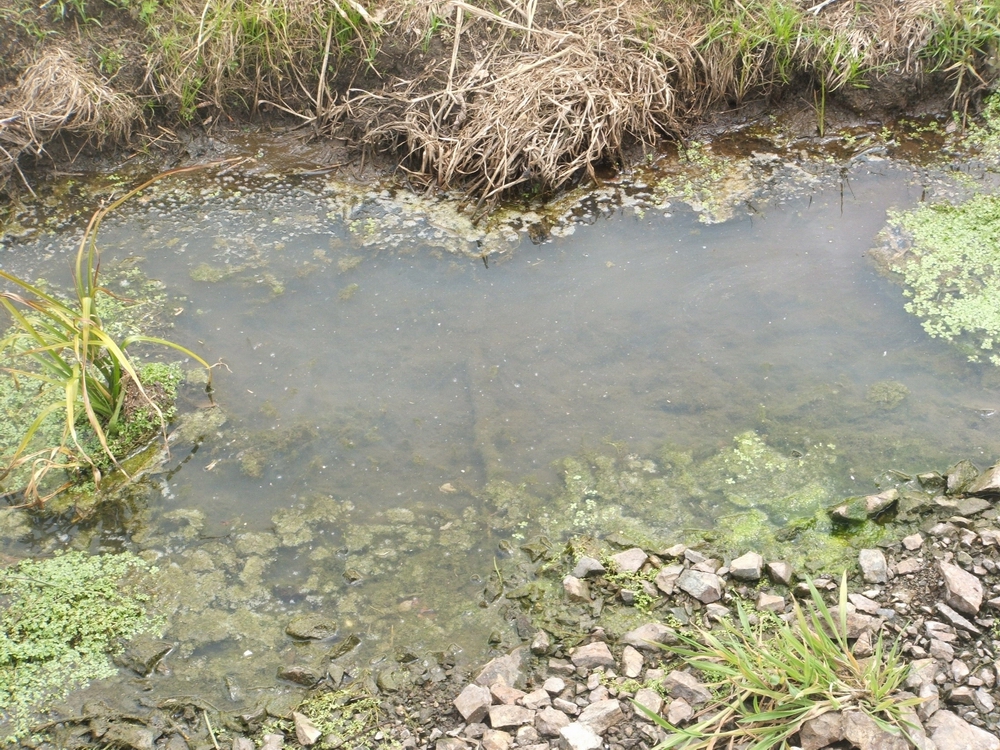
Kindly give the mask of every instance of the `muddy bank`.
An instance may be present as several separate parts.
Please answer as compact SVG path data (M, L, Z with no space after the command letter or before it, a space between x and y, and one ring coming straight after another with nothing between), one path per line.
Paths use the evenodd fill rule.
M920 110L971 109L995 75L986 44L994 11L974 3L868 4L799 4L785 0L749 3L633 2L580 7L558 3L516 3L499 10L466 3L352 2L323 11L298 0L273 5L250 2L204 6L179 0L117 3L89 0L35 6L22 0L9 0L1 14L0 170L9 191L30 192L34 180L22 172L38 162L68 169L83 144L126 148L119 160L176 149L179 127L203 129L211 136L244 123L289 118L313 138L348 138L349 154L380 152L421 187L463 189L489 204L512 194L554 190L632 162L634 150L655 149L662 139L682 134L710 113L748 106L737 117L767 116L777 105L801 110L812 132L823 136L842 110L864 120ZM343 164L345 155L335 150L325 165Z

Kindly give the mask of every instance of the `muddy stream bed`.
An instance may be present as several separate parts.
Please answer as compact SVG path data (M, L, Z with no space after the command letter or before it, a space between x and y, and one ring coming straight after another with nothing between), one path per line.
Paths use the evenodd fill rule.
M6 518L1 551L14 556L47 554L56 549L133 550L157 565L166 641L177 645L160 670L141 684L156 696L197 694L231 710L296 686L275 677L284 664L321 664L342 643L347 671L374 667L400 649L449 652L472 663L517 637L483 587L512 549L542 537L555 543L569 534L618 534L640 543L677 541L706 528L734 547L822 549L817 565L837 552L822 510L838 499L878 488L887 471L916 472L970 458L985 468L1000 454L1000 380L993 365L968 363L952 345L930 339L904 309L902 293L865 258L891 209L912 208L926 195L926 180L911 166L873 157L835 166L776 157L745 159L748 186L728 197L687 190L687 200L669 200L649 175L569 196L546 212L513 213L487 230L474 227L447 205L391 189L359 188L323 175L289 178L265 172L194 176L159 187L109 220L101 236L105 268L133 267L165 285L174 340L191 345L217 366L214 410L196 383L184 393L189 428L175 440L168 463L145 479L128 504L80 523ZM3 269L31 277L63 278L75 246L70 228L0 244ZM307 612L337 623L334 642L297 643L285 633L290 621ZM774 530L798 523L796 540ZM714 198L731 206L721 213L706 205ZM108 688L137 680L123 672Z

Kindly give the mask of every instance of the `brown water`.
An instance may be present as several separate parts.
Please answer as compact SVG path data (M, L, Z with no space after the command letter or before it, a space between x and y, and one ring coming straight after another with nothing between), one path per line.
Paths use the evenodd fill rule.
M554 500L577 475L564 477L564 456L660 456L667 444L712 467L730 453L734 435L752 431L783 456L823 456L824 468L809 475L824 500L872 490L884 470L923 471L969 457L985 466L1000 453L998 380L991 367L969 364L950 345L929 339L903 308L903 297L864 257L891 208L914 206L924 190L905 166L861 161L851 167L848 183L818 179L807 189L765 191L724 223L706 225L686 206L619 208L611 201L588 199L573 211L587 220L536 246L527 240L484 263L471 239L453 239L439 219L371 197L346 199L346 188L321 177L296 181L264 177L245 183L203 178L135 205L104 229L105 265L140 256L139 267L181 299L170 336L227 365L216 369L216 399L229 421L197 446L177 449L140 510L94 539L95 548L134 534L134 544L173 570L169 637L182 643L158 689L222 691L222 675L238 674L244 684L272 682L276 665L322 655L293 648L282 631L292 612L323 611L364 640L363 654L378 655L400 635L424 648L462 647L470 657L483 653L488 631L503 626L498 612L476 604L502 540L571 531L607 533L596 513L567 520ZM641 505L626 510L658 536L733 508L712 482L691 497L672 490L670 512L642 517ZM7 246L4 268L50 274L66 265L59 240ZM515 519L483 490L498 478L526 484L539 504ZM649 473L665 471L658 457Z

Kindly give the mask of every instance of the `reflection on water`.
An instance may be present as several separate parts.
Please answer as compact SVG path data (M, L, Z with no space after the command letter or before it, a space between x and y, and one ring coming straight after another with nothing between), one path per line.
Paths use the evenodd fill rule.
M667 477L665 444L725 473L734 435L753 431L783 457L823 454L823 477L811 469L782 491L823 499L870 490L881 471L940 469L961 456L988 463L1000 450L992 409L1000 408L993 370L964 363L953 349L926 336L904 311L898 289L877 276L864 256L890 207L911 205L921 195L905 171L883 166L878 175L858 166L845 197L839 185L757 204L741 218L703 226L685 209L618 212L539 246L528 244L493 262L441 253L431 224L367 215L341 217L335 188L277 184L262 192L190 192L182 200L154 199L104 231L105 264L140 254L144 271L181 297L172 337L229 366L218 373L216 399L229 418L192 453L182 450L148 506L138 544L170 561L175 638L188 640L171 678L219 686L218 677L250 659L248 682L273 677L275 664L325 655L292 648L282 630L289 614L304 608L326 612L368 643L389 643L401 629L430 649L457 645L479 654L498 615L475 604L502 538L568 528L564 522L540 526L547 503L581 478L556 461L572 455L638 456L617 479L664 473L632 516L669 494L674 515L648 519L658 533L700 522L740 498L726 494L723 478L689 480L702 488L689 498ZM521 484L540 507L503 505L482 488L504 479ZM383 220L399 240L394 248L373 247ZM565 506L582 514L586 499Z

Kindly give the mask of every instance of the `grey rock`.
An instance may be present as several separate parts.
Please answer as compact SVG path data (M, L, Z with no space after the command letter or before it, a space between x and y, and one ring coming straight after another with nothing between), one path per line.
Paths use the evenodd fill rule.
M676 698L668 705L666 718L669 723L674 726L679 726L690 720L694 715L694 710L690 704L682 698Z
M509 750L513 742L513 738L509 733L493 729L487 729L484 733L482 739L482 746L483 750Z
M934 607L954 626L978 635L981 631L978 627L947 605L941 602L937 602Z
M600 561L592 557L584 556L579 559L571 574L576 577L582 579L587 577L601 575L607 571Z
M308 665L295 664L279 668L277 675L279 679L286 680L307 687L311 687L317 684L325 675L319 668Z
M960 516L967 518L971 518L993 507L993 503L981 497L965 497L957 501L956 513Z
M231 750L256 750L253 741L246 737L242 736L236 736L233 740ZM169 742L166 750L176 750L170 747ZM187 747L186 742L183 747Z
M645 624L627 633L621 638L621 642L640 650L655 651L660 651L659 645L666 644L674 644L678 642L677 634L670 628L663 624L654 622Z
M880 493L861 497L849 498L833 507L829 511L830 516L841 521L862 521L879 515L887 510L899 500L899 491L893 488Z
M435 744L435 750L467 750L469 746L464 740L456 737L445 737L437 740Z
M844 739L844 722L842 714L838 711L830 711L804 723L800 731L800 742L801 750L819 750Z
M731 561L729 568L729 575L740 580L753 581L757 581L762 577L764 562L762 556L754 552L749 552Z
M543 682L543 689L551 695L557 695L563 692L566 688L566 681L559 677L550 677Z
M300 745L308 747L316 743L323 734L308 717L298 712L293 712L292 716L294 723L296 734L296 738Z
M553 707L570 716L574 716L579 715L580 707L570 701L560 697L553 698Z
M498 680L502 680L505 684L511 687L518 687L524 685L524 670L528 657L529 649L525 647L520 647L515 649L508 655L491 659L476 677L475 682L480 685L491 686Z
M781 561L776 561L767 563L768 574L773 582L787 586L791 586L793 579L794 572L792 567L789 563Z
M668 673L662 682L668 694L673 698L682 698L692 706L698 706L711 700L712 694L707 688L690 673L675 670Z
M588 583L572 575L568 575L563 578L562 584L565 592L570 601L581 602L587 602L591 601Z
M677 580L684 570L684 565L677 564L662 567L659 571L654 581L655 586L666 595L672 595L676 589Z
M928 652L933 659L950 663L954 657L954 648L948 643L936 638L932 638L928 648Z
M453 704L467 723L479 722L484 719L492 703L491 690L485 686L474 684L468 684L454 700Z
M945 583L945 603L962 613L976 616L981 606L983 597L983 587L978 578L959 567L950 563L940 562L939 566Z
M298 640L324 640L335 635L337 631L337 625L334 620L318 614L307 614L296 617L286 626L285 631L287 635Z
M260 750L281 750L284 745L284 735L277 733L263 735L262 744Z
M974 694L975 690L971 687L967 686L958 686L953 688L948 698L950 703L961 705L974 705Z
M641 688L635 692L634 703L644 708L655 715L659 715L663 706L663 699L657 692L648 688ZM636 710L636 717L642 720L649 721L653 721L646 713L641 710Z
M677 581L677 586L682 590L703 603L711 603L721 599L724 587L721 578L715 574L688 569L681 574Z
M539 630L534 635L530 647L530 649L533 654L540 655L547 653L551 647L551 641L547 632L543 630Z
M917 659L910 663L910 668L904 685L911 690L919 690L923 685L933 684L939 669L937 662L933 658Z
M904 558L897 563L893 568L895 575L908 575L918 572L924 568L923 562L917 558Z
M584 708L577 719L578 723L588 726L598 734L602 735L611 727L624 720L624 714L618 699L606 699L593 702Z
M641 674L644 663L643 655L632 646L626 645L623 651L621 662L622 670L626 678L632 679L637 678Z
M535 719L534 727L542 736L553 737L559 736L560 730L569 725L570 721L566 714L552 707L548 707L541 710L536 714Z
M992 496L1000 494L1000 464L991 467L976 478L968 487L966 491L970 494L975 495Z
M498 681L489 688L489 691L496 702L505 705L515 705L526 695L525 691L510 687L504 681Z
M950 711L940 710L927 723L927 728L931 733L930 738L940 750L947 750L952 748L964 750L1000 750L1000 739L993 735L968 723Z
M862 549L859 554L859 562L864 580L870 583L886 583L888 580L888 566L886 558L883 552L877 549Z
M940 709L940 692L938 686L932 683L921 685L918 695L922 702L917 705L916 709L921 719L926 722L931 717Z
M779 612L784 612L785 608L785 601L784 597L764 592L760 592L756 602L756 607L761 610L766 611Z
M522 697L520 703L526 708L533 710L538 710L547 707L551 705L551 697L547 691L542 687L528 693Z
M913 551L920 548L924 541L923 536L919 533L914 533L914 534L907 536L902 539L902 543L905 549L909 551Z
M615 667L615 661L606 643L597 641L577 648L570 656L572 662L575 666L589 669L593 669L598 667L611 668Z
M860 711L848 711L843 713L844 737L860 750L911 750L909 742L903 737L891 734L882 728L871 718L866 714Z
M631 574L639 571L648 559L648 555L640 548L634 547L611 556L610 559L618 572Z
M122 722L113 722L108 727L101 739L102 747L108 746L126 748L133 750L154 750L154 743L160 733L148 727Z
M956 464L947 471L946 480L946 493L950 495L960 494L964 494L967 490L979 477L980 473L977 467L970 460L963 460Z
M514 728L524 725L533 724L537 712L520 706L512 705L495 705L490 707L488 713L490 726L495 729Z
M976 689L973 695L973 700L974 704L979 711L984 714L989 714L995 709L996 703L988 691L981 687Z
M603 741L599 735L589 726L576 722L572 722L561 729L559 734L562 742L562 746L567 750L597 750L602 747Z

